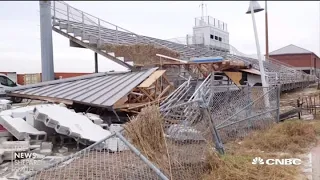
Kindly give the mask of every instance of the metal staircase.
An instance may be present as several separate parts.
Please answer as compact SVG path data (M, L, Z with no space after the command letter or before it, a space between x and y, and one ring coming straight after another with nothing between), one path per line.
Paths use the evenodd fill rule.
M180 54L180 59L189 60L192 58L199 57L221 56L226 59L237 60L241 60L248 63L251 63L255 69L259 69L258 60L248 57L242 56L241 53L231 53L213 50L207 47L203 47L195 45L187 45L140 35L136 34L118 26L98 18L75 8L62 1L52 1L51 5L53 24L53 30L62 35L70 39L70 40L99 54L106 57L111 60L130 69L134 69L134 67L124 62L124 58L115 57L114 53L110 52L103 48L104 45L126 45L147 44L165 48L172 50ZM279 83L283 84L290 83L308 81L315 81L315 77L294 69L275 60L270 61L264 61L264 64L267 75L271 77L269 81L270 84Z

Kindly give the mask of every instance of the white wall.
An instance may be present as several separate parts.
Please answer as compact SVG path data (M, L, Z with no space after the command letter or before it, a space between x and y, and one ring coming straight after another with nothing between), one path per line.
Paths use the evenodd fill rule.
M197 38L197 41L192 43L196 44L200 44L216 46L217 47L229 49L229 33L220 29L210 26L203 26L201 27L194 27L193 30L193 36L199 37L203 37L204 41L203 43L200 39L202 38ZM216 38L211 39L210 36L210 35L217 36L222 38L222 41L216 40L214 39Z
M248 73L247 80L250 86L252 86L257 83L261 83L261 79L259 75L249 74Z
M209 26L204 26L202 27L194 27L193 30L193 36L197 37L197 42L194 42L194 44L201 44L208 45L210 42L210 35L209 37L206 35L210 33L210 29ZM201 41L198 41L201 39L205 40L203 41L205 42ZM203 37L204 38L199 38L199 37Z

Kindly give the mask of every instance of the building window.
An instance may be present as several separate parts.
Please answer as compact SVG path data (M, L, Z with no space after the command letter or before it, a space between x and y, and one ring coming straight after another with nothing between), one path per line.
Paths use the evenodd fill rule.
M211 33L210 35L210 38L213 39L214 39L214 37Z
M218 40L218 38L219 37L215 36L215 40Z
M223 38L219 37L219 41L222 41L222 39Z

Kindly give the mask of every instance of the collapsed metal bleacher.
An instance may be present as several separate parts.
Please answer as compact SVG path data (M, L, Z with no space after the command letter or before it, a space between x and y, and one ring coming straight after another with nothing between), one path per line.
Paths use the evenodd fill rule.
M135 45L139 44L152 45L169 49L179 53L182 60L189 60L198 57L211 57L220 56L227 60L240 60L252 64L253 68L259 70L259 64L257 59L244 56L236 50L230 53L231 52L220 51L207 47L195 45L187 45L145 36L139 35L106 21L91 15L73 7L62 1L52 1L51 7L52 11L53 26L53 30L75 42L100 54L114 61L131 69L135 68L123 61L123 59L115 57L114 52L107 52L107 50L102 48L105 45ZM294 88L298 87L305 82L311 83L316 81L316 77L313 75L309 75L301 71L296 70L293 68L276 60L270 58L264 62L265 71L268 77L269 84L293 84L298 84L291 87Z

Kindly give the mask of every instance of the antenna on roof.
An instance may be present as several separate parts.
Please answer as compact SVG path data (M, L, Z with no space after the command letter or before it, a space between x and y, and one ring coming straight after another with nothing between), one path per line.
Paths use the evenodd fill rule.
M206 10L206 16L208 16L207 11L207 4L205 4Z
M205 19L204 18L204 10L203 9L204 5L203 0L202 3L198 6L201 7L201 20Z

